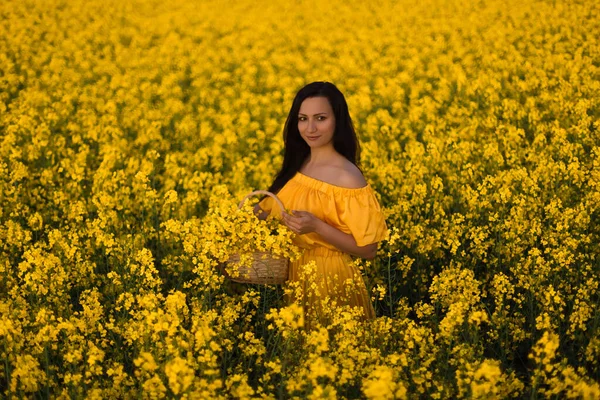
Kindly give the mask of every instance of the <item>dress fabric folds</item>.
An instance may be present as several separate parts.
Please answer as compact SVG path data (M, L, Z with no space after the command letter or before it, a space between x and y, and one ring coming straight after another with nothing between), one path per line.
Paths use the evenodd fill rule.
M294 243L305 250L299 260L290 263L290 272L289 283L298 282L303 289L302 303L305 313L305 318L309 325L312 318L318 318L322 323L326 322L328 304L346 305L358 308L363 320L374 319L375 314L370 298L359 270L353 265L351 257L325 241L315 232L294 237ZM358 246L363 246L383 240L387 234L385 219L373 190L369 184L361 188L344 188L308 176L298 172L277 194L287 210L301 210L310 212L323 221L345 233L352 234ZM259 203L260 208L276 218L281 218L281 211L272 198L267 197ZM288 303L296 300L295 295L285 296ZM309 271L316 272L312 276Z

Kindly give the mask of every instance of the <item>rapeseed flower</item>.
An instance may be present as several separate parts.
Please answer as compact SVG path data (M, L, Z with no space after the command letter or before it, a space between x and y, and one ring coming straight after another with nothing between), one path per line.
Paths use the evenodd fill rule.
M351 4L310 0L292 4L225 2L221 8L208 1L65 1L25 2L7 0L1 3L0 48L0 373L2 397L189 398L405 398L599 397L600 335L598 330L600 174L600 111L598 3L590 2L493 0L482 2L432 0ZM282 161L282 127L296 89L315 79L333 81L345 94L362 147L361 170L376 192L390 229L374 261L354 260L373 297L377 318L364 322L357 311L322 296L313 264L303 266L304 281L284 286L238 285L228 280L221 268L231 256L260 250L291 258L299 256L292 234L275 220L258 221L251 210L254 199L238 210L238 201L250 191L267 188ZM352 280L338 283L340 292L350 295L355 288ZM308 308L310 296L320 299Z

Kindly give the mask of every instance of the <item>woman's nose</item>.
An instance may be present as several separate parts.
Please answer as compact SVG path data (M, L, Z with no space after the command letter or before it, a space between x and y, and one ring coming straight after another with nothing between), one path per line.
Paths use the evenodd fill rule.
M314 120L309 120L308 126L308 130L309 132L313 132L316 131L316 121Z

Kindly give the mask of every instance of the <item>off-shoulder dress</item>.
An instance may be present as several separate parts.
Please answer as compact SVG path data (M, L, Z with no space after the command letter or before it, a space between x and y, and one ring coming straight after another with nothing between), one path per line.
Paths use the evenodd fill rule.
M352 234L358 247L378 242L386 237L387 228L384 216L374 191L369 184L360 188L347 188L334 185L297 172L277 194L287 210L301 210L310 212L323 221L345 233ZM305 250L299 260L290 263L290 273L289 282L299 282L305 286L302 302L305 311L311 309L321 321L322 307L332 303L357 307L362 311L362 319L373 319L375 315L371 301L360 272L353 264L351 256L341 251L314 232L294 237L294 243ZM281 218L280 211L271 197L267 197L259 203L260 208L274 217ZM313 260L316 270L314 283L302 278L302 268ZM294 296L285 296L288 302L296 300ZM309 283L313 288L306 287Z

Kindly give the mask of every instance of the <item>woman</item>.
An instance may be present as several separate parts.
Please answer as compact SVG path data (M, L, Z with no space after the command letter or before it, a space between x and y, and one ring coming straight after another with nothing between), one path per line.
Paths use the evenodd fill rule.
M331 82L313 82L302 88L296 95L284 127L285 151L283 165L269 190L277 195L291 213L279 210L270 197L264 199L254 208L261 219L271 214L281 219L287 227L297 234L294 243L305 249L302 258L290 264L290 282L300 281L307 286L301 275L302 267L312 261L316 267L316 286L306 287L302 301L309 326L313 315L322 322L327 321L322 300L341 305L358 306L363 319L373 319L375 314L360 273L352 263L351 255L372 260L376 254L378 242L386 236L387 230L383 214L372 189L366 181L358 167L360 149L344 96Z

